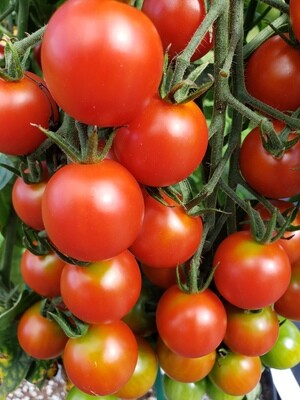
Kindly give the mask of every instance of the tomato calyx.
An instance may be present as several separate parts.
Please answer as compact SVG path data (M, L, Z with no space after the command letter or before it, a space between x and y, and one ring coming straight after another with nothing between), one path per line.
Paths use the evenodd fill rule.
M63 305L61 297L50 299L43 299L41 302L41 307L40 311L41 315L50 320L55 321L69 338L78 338L85 335L88 331L89 325L82 321L76 317L67 309Z

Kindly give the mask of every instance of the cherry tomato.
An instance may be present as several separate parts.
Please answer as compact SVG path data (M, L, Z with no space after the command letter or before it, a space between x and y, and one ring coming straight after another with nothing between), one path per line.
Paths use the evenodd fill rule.
M1 127L0 140L0 152L11 155L26 155L36 150L47 137L36 127L31 124L40 125L47 129L51 123L57 122L58 118L58 110L56 105L43 80L38 76L31 72L26 71L22 79L18 81L6 81L0 78L0 101L1 105L0 114L0 123Z
M92 263L85 267L82 267L70 264L66 264L62 272L61 279L61 295L64 303L71 312L80 319L91 324L96 324L102 322L109 322L118 319L120 319L130 311L138 299L141 289L141 275L138 263L129 251L126 250L118 255L107 260Z
M67 395L66 400L101 400L119 400L116 396L112 395L102 396L96 396L87 394L81 391L75 386L73 386L69 393Z
M185 383L194 382L198 381L207 376L213 367L216 359L216 352L215 350L203 356L199 357L190 358L181 356L175 353L168 348L160 338L157 343L156 349L160 365L160 366L167 375L174 380Z
M205 4L204 0L193 0L186 2L183 7L182 1L178 0L161 0L158 2L155 0L144 0L142 9L151 19L155 25L160 35L165 51L167 50L169 57L172 58L182 52L192 37L194 33L202 22L206 15ZM213 46L213 37L212 32L208 32L198 46L191 59L193 61L205 55ZM178 28L180 24L181 29Z
M44 230L44 225L42 217L42 199L43 195L48 179L48 173L44 164L44 175L41 181L37 183L28 184L20 177L17 178L13 186L12 193L12 203L15 211L19 218L27 225L32 228L36 230Z
M207 379L206 382L206 392L210 399L217 400L240 400L244 399L244 396L243 395L239 396L233 396L224 392L214 384L212 383L210 379Z
M279 330L279 336L277 341L271 350L267 353L261 357L261 359L264 365L270 368L281 369L285 369L292 368L300 363L300 332L297 326L290 320L286 319L287 320L283 320Z
M269 105L281 111L295 111L300 105L300 78L299 74L300 64L300 51L294 48L278 35L274 35L258 47L250 57L246 65L245 72L245 79L246 87L251 95Z
M266 244L260 244L253 239L249 231L240 231L229 235L220 243L215 253L213 263L217 267L214 276L214 282L221 295L230 303L240 308L256 310L271 305L281 297L286 290L289 284L291 276L291 266L287 255L283 248L278 243L274 242Z
M145 202L145 213L142 227L136 239L130 248L133 254L143 263L151 267L164 268L173 268L183 263L193 256L201 240L203 229L202 221L200 217L192 217L187 214L182 207L177 205L173 202L168 206L161 203L146 193L144 196Z
M152 284L161 288L166 289L171 286L175 284L176 284L177 280L176 273L176 268L160 268L150 267L143 264L141 264L141 268L143 272L147 278Z
M65 370L70 380L82 391L88 394L103 395L113 394L128 382L134 371L138 360L138 347L136 339L132 332L124 322L118 320L113 322L104 324L92 325L89 328L87 334L78 338L70 338L67 343L64 352L63 358Z
M98 261L116 256L130 246L136 238L141 228L144 211L144 204L142 192L137 182L125 168L113 160L105 160L96 164L68 164L59 169L50 179L45 190L42 202L42 215L46 231L50 239L59 251L69 256L82 261Z
M293 31L298 41L300 41L300 14L299 1L297 0L290 0L289 4L290 18L291 23Z
M89 125L108 126L120 126L129 122L137 115L157 91L162 76L163 60L163 51L161 41L157 31L150 19L141 10L116 1L83 0L67 1L52 15L43 38L41 56L43 72L50 91L62 109L76 119Z
M137 337L138 349L138 360L133 374L127 383L119 390L115 393L119 398L126 399L134 399L139 398L145 395L151 388L155 382L156 377L158 370L158 362L157 357L155 352L149 343L144 339L140 337Z
M163 387L164 393L166 397L166 400L181 400L185 399L194 400L202 400L206 399L205 392L205 379L198 382L190 383L185 383L179 382L170 378L166 375L163 375Z
M208 354L215 350L224 338L226 327L226 311L220 299L209 289L193 294L183 293L176 284L166 290L163 294L158 303L156 316L157 328L159 335L168 348L179 355L186 357L200 357Z
M227 328L223 342L234 352L249 356L259 356L264 354L272 348L278 338L279 330L279 322L276 313L271 306L266 307L254 312L240 309L230 304L226 304L227 320Z
M284 294L275 302L274 307L275 311L282 316L291 320L300 321L300 258L296 263L292 264L291 275L291 279L288 287Z
M261 138L259 127L252 130L246 137L243 142L241 147L239 164L243 177L253 189L264 196L274 198L287 198L298 194L300 190L300 141L287 151L279 158L274 157L264 149ZM275 131L279 133L284 127L280 121L273 121ZM295 134L291 133L288 140L295 138Z
M21 266L21 273L25 283L34 291L42 296L50 298L60 296L60 280L62 271L65 263L53 252L45 255L36 255L32 253L27 249L22 253L20 268Z
M24 314L22 315L18 324L17 333L18 340L20 345L26 353L35 358L43 360L55 358L61 355L68 340L68 338L56 322L43 317L40 313L41 306L41 302L37 302L26 310Z
M204 115L198 106L193 102L181 104L170 104L156 96L134 120L124 127L119 128L113 143L114 153L121 164L125 166L135 177L141 183L150 186L162 187L174 184L188 177L200 164L206 152L208 141L208 128Z
M291 264L297 261L300 257L300 230L290 231L289 230L284 233L283 238L278 240L278 243L283 247L287 254L291 263ZM287 212L287 215L290 215L290 211L288 212L289 209L292 210L294 209L294 205L292 202L281 200L269 200L281 213ZM260 202L254 207L260 214L263 219L268 221L271 217L270 213ZM291 223L292 226L296 226L300 225L300 211L298 211L295 218Z
M251 357L232 352L228 352L226 355L222 355L218 357L212 370L208 376L215 385L226 393L235 396L245 395L256 387L260 380L262 372L262 367L260 357Z

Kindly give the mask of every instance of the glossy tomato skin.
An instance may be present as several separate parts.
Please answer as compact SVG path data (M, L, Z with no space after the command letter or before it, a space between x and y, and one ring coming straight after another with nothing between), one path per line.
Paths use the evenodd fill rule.
M153 348L147 340L140 337L136 337L138 345L138 358L136 366L132 376L129 380L120 390L116 392L116 397L123 399L136 399L146 395L151 388L154 384L158 371L158 360L155 352Z
M163 58L163 51L160 38L151 20L139 10L126 4L115 1L83 0L67 1L52 15L43 38L41 56L43 72L51 93L63 110L76 119L87 124L102 126L120 126L127 123L135 117L157 91L162 76ZM93 62L89 61L92 54Z
M136 239L130 249L139 261L149 266L159 268L172 268L187 261L196 251L202 237L203 227L202 221L200 217L192 217L187 214L181 206L175 205L175 202L170 203L170 207L161 203L149 195L144 192L145 208L145 213L142 227Z
M250 57L246 65L245 72L245 79L246 87L251 95L269 105L281 111L294 111L300 106L300 78L299 74L300 64L300 51L291 46L278 35L274 36L266 40Z
M176 284L177 280L176 268L160 268L150 267L146 265L142 264L141 263L141 268L147 279L154 285L160 288L165 289L175 284Z
M209 289L203 291L195 294L190 294L182 292L176 284L166 290L158 302L156 317L157 329L161 338L168 348L179 355L186 357L200 357L208 354L215 350L224 338L226 327L226 311L220 299Z
M40 313L41 306L41 302L37 302L26 310L24 314L22 315L18 324L17 333L18 340L20 345L26 353L35 358L43 360L55 358L61 355L68 340L68 338L56 322L43 317Z
M229 235L220 243L215 253L213 263L217 267L214 276L214 281L217 288L221 295L230 303L240 308L253 310L268 306L272 304L280 298L287 288L290 281L291 273L291 266L287 255L283 248L276 242L265 244L260 244L253 239L250 232L246 231L240 231Z
M113 257L127 249L137 237L142 225L144 210L144 204L142 192L137 182L125 168L113 160L105 160L95 164L68 164L59 169L50 179L45 190L42 202L42 213L45 229L50 239L59 251L69 256L82 261L98 261Z
M27 71L22 79L18 81L6 81L0 78L0 100L1 104L0 119L1 130L0 139L0 152L10 155L26 155L36 150L41 143L47 138L37 127L31 124L41 125L44 128L48 128L49 124L57 122L58 118L58 110L56 105L43 80L34 73Z
M141 290L141 275L138 263L131 253L127 249L125 251L116 256L106 260L92 263L85 267L82 267L70 264L65 264L61 277L61 292L62 298L66 306L75 316L84 321L91 324L95 324L103 322L110 322L117 319L120 319L130 311L137 301Z
M258 126L252 130L246 137L241 146L239 162L241 172L244 178L251 187L264 196L276 199L283 198L287 198L298 194L300 189L300 141L285 153L279 158L274 157L264 149L261 138ZM280 121L273 121L274 130L279 133L284 127ZM295 134L291 133L288 140L295 138Z
M205 393L206 383L204 379L198 382L189 383L185 383L179 382L170 378L164 374L162 378L163 386L163 390L167 400L181 400L185 399L194 400L201 400L206 398Z
M219 400L243 400L244 398L244 396L243 395L239 396L233 396L229 394L226 393L217 386L215 384L214 385L210 379L206 379L206 392L210 399Z
M175 184L186 178L199 166L206 152L208 141L208 128L204 115L198 106L193 102L181 104L171 104L156 96L133 121L126 126L118 129L113 144L113 149L119 162L131 172L140 183L150 186L160 187Z
M142 11L148 15L155 25L160 35L165 51L167 51L170 59L182 52L205 17L206 13L204 0L190 0L183 5L182 1L178 0L162 0L158 2L155 0L144 0ZM203 39L197 48L191 59L193 61L205 55L213 46L213 37L212 32L208 32ZM180 23L182 29L178 29Z
M251 357L232 352L228 352L226 355L222 355L218 357L212 370L209 375L209 377L213 383L226 393L230 395L237 396L244 395L253 390L260 380L262 371L262 367L260 357Z
M296 321L300 321L300 260L292 264L291 275L291 279L288 287L284 294L275 302L274 307L275 311L280 315L286 318Z
M300 259L300 230L293 231L286 231L282 237L278 242L283 247L287 254L291 263L292 264ZM295 206L292 202L281 200L269 200L281 213L287 213L287 215L290 215ZM267 221L269 220L271 216L269 211L259 202L255 207L256 210L258 210L262 218ZM295 217L291 223L292 226L296 226L300 225L300 211L298 211Z
M183 357L175 353L168 348L160 338L157 342L156 349L160 365L164 372L172 379L179 382L188 383L195 382L200 380L207 376L213 367L216 359L216 352L215 350L201 357L197 357L193 358Z
M249 356L260 356L268 352L273 346L278 338L279 330L279 321L276 313L271 306L266 307L258 311L252 312L240 309L230 304L226 304L227 320L227 328L223 342L234 352Z
M132 332L124 322L118 320L111 323L103 324L91 325L86 335L78 338L68 340L64 352L63 359L66 372L70 380L82 391L88 394L101 395L106 395L113 394L128 382L135 369L138 358L138 347L136 339Z
M60 278L64 267L64 263L54 252L44 255L36 255L32 253L27 249L22 253L20 268L21 266L21 272L24 282L34 291L42 296L49 298L60 296Z
M43 195L48 179L48 174L44 166L44 176L40 182L27 184L21 177L17 178L13 186L12 193L12 203L15 211L19 218L27 225L32 228L36 230L44 230L44 225L42 217L42 199Z
M95 400L98 398L93 395L90 395L85 393L81 391L75 386L74 385L70 391L69 391L67 395L66 400ZM109 395L105 396L101 396L101 400L119 400L116 396L112 395Z
M276 343L270 351L261 357L262 363L266 366L270 368L281 369L285 369L292 368L300 363L300 332L297 326L293 322L288 319L282 320L282 324L280 326L278 339Z
M290 19L293 31L298 41L300 41L300 14L299 1L297 0L290 0L289 7L290 5Z

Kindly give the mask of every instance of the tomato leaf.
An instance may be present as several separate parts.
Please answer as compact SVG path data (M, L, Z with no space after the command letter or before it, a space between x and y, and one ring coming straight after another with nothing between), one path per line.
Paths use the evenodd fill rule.
M1 331L0 342L0 398L6 398L6 395L16 389L25 377L29 369L32 360L20 347L17 340L17 328L16 324L8 324L5 329Z

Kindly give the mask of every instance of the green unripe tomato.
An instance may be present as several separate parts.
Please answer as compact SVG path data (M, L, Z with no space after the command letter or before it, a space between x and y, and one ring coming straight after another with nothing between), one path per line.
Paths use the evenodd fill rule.
M95 396L87 394L78 389L77 387L73 386L73 387L67 395L66 400L118 400L118 398L112 395L100 396Z
M193 383L184 383L173 380L166 375L163 375L163 388L166 400L180 400L184 399L195 400L202 400L204 397L206 389L205 388L205 380L201 380L197 382Z

